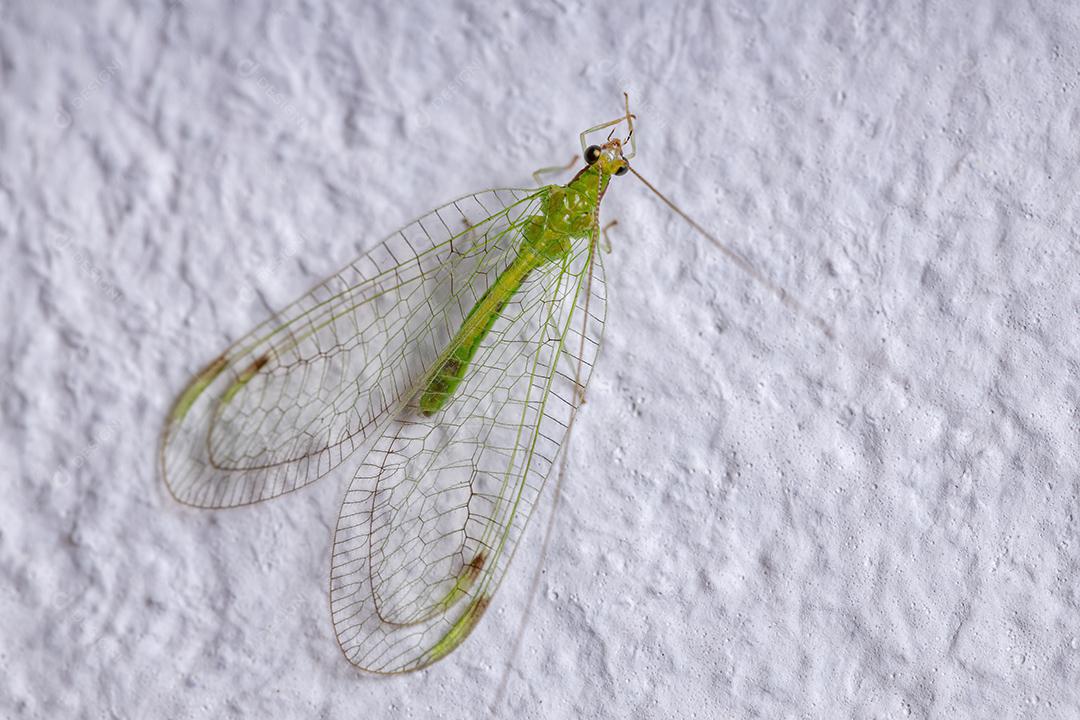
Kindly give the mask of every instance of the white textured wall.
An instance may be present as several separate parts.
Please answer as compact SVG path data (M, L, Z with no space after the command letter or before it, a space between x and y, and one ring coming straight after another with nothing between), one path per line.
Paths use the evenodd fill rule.
M1080 11L1068 3L707 3L440 3L437 8L338 2L49 2L6 0L0 7L0 478L0 715L33 718L473 717L506 678L505 717L1072 718L1080 717L1080 196ZM399 225L447 199L490 186L527 184L533 168L567 161L583 128L617 115L626 88L640 117L638 169L834 324L831 344L743 275L629 177L616 179L603 213L620 219L607 265L610 296L606 346L578 424L551 545L518 654L508 669L550 505L542 505L494 606L462 649L424 673L389 679L358 675L336 649L326 600L330 536L344 485L340 476L268 505L212 514L174 504L156 471L160 420L188 377L242 332Z

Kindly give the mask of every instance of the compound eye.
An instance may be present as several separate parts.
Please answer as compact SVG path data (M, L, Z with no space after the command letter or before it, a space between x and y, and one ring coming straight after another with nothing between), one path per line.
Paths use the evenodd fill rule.
M585 151L584 158L587 164L591 165L599 159L601 154L601 147L594 145L590 145Z
M629 171L629 166L625 163L619 167L614 173L617 176L625 175Z

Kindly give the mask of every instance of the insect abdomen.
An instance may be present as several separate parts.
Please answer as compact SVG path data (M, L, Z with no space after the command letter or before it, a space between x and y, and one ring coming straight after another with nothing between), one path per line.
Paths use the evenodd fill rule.
M517 267L523 264L521 256L502 274L473 307L451 344L454 349L443 361L420 398L420 409L426 415L430 415L442 408L459 386L470 363L478 348L509 300L520 287L531 267Z
M452 351L444 359L421 396L419 404L422 414L430 415L443 408L459 386L473 357L499 315L533 269L559 258L570 250L570 240L564 233L550 228L545 218L550 213L550 207L544 213L527 218L522 229L523 237L522 251L474 305L451 343Z

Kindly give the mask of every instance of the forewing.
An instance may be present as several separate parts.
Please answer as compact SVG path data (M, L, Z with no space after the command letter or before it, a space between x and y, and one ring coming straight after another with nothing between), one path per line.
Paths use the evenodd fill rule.
M401 229L235 343L191 381L178 398L166 420L161 449L162 472L173 495L181 502L202 507L227 507L259 502L299 488L329 472L369 439L405 402L441 350L449 343L466 312L513 257L520 239L519 224L538 208L546 189L520 190L505 189L469 195L437 209Z
M501 580L556 456L580 397L575 375L579 369L582 392L599 349L605 311L603 272L597 257L589 281L590 241L578 240L567 261L534 271L508 305L481 346L458 392L442 410L427 418L409 407L392 420L367 454L344 499L335 537L331 574L331 606L337 638L348 660L367 671L387 673L419 669L447 655L472 631Z

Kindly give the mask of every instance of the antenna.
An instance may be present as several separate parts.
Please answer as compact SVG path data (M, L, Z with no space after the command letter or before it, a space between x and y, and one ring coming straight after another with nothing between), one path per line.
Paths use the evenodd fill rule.
M766 278L747 260L733 249L718 239L677 206L631 166L627 165L631 172L652 192L673 211L714 245L741 269L774 294L788 308L816 326L830 340L835 339L830 325L818 315L810 311L786 290Z

